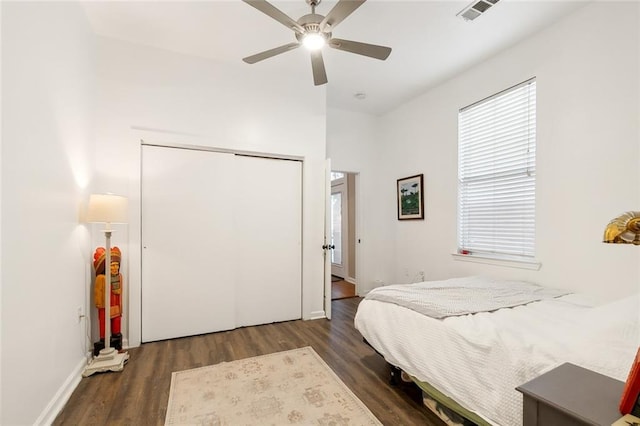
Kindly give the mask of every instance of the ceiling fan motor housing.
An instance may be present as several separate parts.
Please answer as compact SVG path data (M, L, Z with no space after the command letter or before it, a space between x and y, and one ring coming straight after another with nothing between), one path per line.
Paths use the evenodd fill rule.
M321 35L328 41L331 37L331 32L321 31L320 24L325 16L313 13L302 16L297 22L306 30L303 34L296 32L295 34L298 41L302 41L307 34L313 34L313 33Z
M320 24L324 18L324 16L316 13L312 13L303 16L298 19L297 22L306 29L309 27L315 27L316 31L319 31L320 27Z

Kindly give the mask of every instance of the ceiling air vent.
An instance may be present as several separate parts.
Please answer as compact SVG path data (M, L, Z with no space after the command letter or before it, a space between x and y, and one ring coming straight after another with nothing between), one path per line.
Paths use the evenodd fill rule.
M500 0L478 0L473 2L462 10L455 16L460 16L467 21L471 21L475 19L485 12Z

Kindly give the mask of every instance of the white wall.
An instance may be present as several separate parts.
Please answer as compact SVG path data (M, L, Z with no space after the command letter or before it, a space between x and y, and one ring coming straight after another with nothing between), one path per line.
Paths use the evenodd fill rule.
M417 271L424 270L429 280L476 274L485 274L498 277L529 279L550 286L564 287L590 294L604 301L621 297L639 289L638 251L634 246L601 244L602 232L610 219L625 211L638 209L640 198L636 185L639 181L639 90L640 26L637 2L594 2L538 34L432 90L383 117L378 126L381 137L378 170L382 179L377 189L377 206L373 206L385 219L372 232L387 228L394 237L389 250L369 260L369 264L387 264L388 280L407 283ZM534 271L456 261L450 256L456 249L457 113L460 108L534 76L537 77L538 106L536 255L543 268ZM395 203L395 179L424 172L426 220L397 222ZM389 231L382 231L383 240Z
M0 137L0 242L2 241L2 137ZM1 275L2 267L2 244L0 243L0 323L2 318L2 273ZM2 364L2 328L0 325L0 383L3 383ZM0 422L2 419L2 387L0 385ZM2 68L0 65L0 99L2 99ZM3 102L0 101L0 129L2 129L2 120L3 116L2 111L2 106ZM0 3L0 30L2 27L1 23L2 21L2 6ZM0 44L2 37L0 34ZM0 50L1 52L1 45Z
M89 266L89 232L78 220L79 208L92 174L93 144L92 132L95 40L84 14L76 3L56 3L2 2L2 201L2 267L1 348L2 394L0 423L10 425L52 421L59 408L55 403L64 401L77 382L85 360L85 324L78 319L77 309L85 306L85 296L90 284Z
M124 334L128 336L130 346L140 343L140 139L156 143L178 143L303 157L303 318L323 316L323 272L324 192L325 125L326 121L325 88L311 85L308 76L281 75L270 76L259 67L249 66L241 62L236 66L225 66L214 61L141 46L106 38L99 38L98 47L99 92L98 96L97 151L99 186L106 190L130 196L130 223L113 242L126 249L127 265L123 265L128 288L130 314Z
M387 269L390 264L385 258L391 254L388 244L393 241L393 235L387 228L383 228L379 225L385 223L385 216L380 214L379 206L381 202L379 187L384 183L384 177L380 175L380 164L384 163L384 157L380 155L380 142L377 132L378 118L368 114L336 109L327 109L327 157L331 159L333 170L358 173L356 202L357 228L356 235L361 241L357 248L358 253L356 277L358 294L363 295L376 286L374 281L381 280L389 283L390 275Z

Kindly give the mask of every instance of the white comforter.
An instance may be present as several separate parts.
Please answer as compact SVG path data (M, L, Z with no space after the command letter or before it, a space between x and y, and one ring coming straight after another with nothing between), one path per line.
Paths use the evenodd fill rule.
M370 300L377 300L392 303L402 306L437 319L480 312L490 312L498 309L522 305L537 301L555 298L570 293L568 291L540 286L531 282L497 280L484 277L465 277L439 281L433 281L410 284L401 284L378 287L367 294L366 298Z
M492 424L508 426L522 424L522 395L514 388L565 362L570 362L615 378L624 381L639 344L640 329L638 325L639 295L597 308L591 307L586 298L576 295L567 295L559 298L496 311L438 319L431 318L395 304L366 299L360 303L355 319L355 326L372 346L383 355L388 362L399 367L420 380L428 382L466 408L478 414Z

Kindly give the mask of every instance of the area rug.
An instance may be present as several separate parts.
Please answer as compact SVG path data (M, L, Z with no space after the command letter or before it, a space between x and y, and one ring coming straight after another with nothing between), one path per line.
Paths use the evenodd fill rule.
M171 385L165 425L311 425L382 425L368 409L346 386L310 346L298 349L281 352L172 373Z

